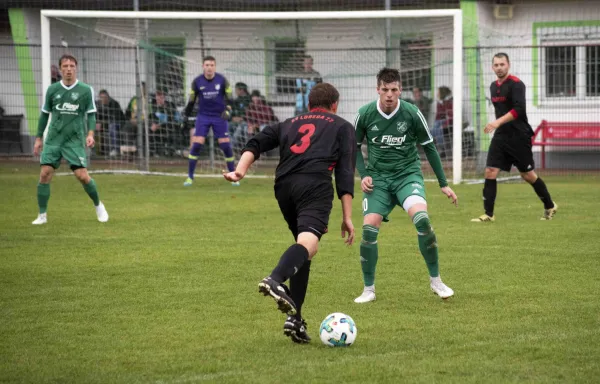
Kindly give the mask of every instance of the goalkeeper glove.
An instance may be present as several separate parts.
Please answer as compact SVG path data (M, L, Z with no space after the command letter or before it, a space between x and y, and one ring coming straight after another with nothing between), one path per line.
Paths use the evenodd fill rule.
M229 120L231 116L231 111L228 106L223 112L222 112L220 117L225 120Z
M189 123L188 117L186 115L182 115L182 120L180 124L180 129L184 131L187 130Z

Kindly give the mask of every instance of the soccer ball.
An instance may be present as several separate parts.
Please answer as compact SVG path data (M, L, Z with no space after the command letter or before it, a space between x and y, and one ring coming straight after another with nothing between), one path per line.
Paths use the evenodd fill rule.
M343 313L332 313L325 318L321 324L319 332L321 341L327 346L338 347L344 347L352 345L356 338L357 332L357 328L353 319L349 316Z

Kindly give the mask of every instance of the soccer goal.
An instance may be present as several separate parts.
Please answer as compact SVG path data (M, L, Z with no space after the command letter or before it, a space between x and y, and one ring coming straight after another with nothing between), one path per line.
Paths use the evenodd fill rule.
M191 80L202 73L203 56L214 56L218 72L224 74L231 84L234 97L242 96L234 105L234 115L229 123L229 131L236 157L248 138L269 123L286 119L306 109L305 94L310 85L320 79L336 86L341 93L339 114L351 122L359 107L377 98L375 74L384 66L401 69L404 98L420 106L427 118L432 136L436 138L446 169L454 183L461 183L465 171L472 175L476 162L463 152L463 52L462 11L458 9L409 10L318 12L153 12L41 10L41 48L42 84L45 92L51 81L51 67L64 52L75 55L79 62L79 79L92 85L96 92L107 90L97 98L98 120L97 146L90 155L90 166L94 171L115 172L151 172L174 174L184 173L190 132L182 127L182 111L187 101ZM216 140L209 136L196 171L206 175L218 175L225 166L223 155ZM277 150L263 155L253 168L255 175L272 175L277 159ZM443 119L435 119L440 89L446 110ZM425 160L424 169L428 179L433 177ZM114 101L120 103L121 116L117 110Z

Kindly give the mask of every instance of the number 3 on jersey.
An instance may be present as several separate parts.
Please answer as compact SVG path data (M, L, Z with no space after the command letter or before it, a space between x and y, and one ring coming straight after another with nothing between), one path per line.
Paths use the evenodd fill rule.
M304 134L300 140L300 144L295 144L290 147L291 151L296 154L301 154L305 152L311 144L310 140L315 131L315 124L303 124L297 131Z

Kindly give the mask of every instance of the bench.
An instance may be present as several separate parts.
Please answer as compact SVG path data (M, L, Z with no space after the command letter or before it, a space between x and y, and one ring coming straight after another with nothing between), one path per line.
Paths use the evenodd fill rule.
M549 122L544 119L536 129L532 138L532 146L541 146L541 168L545 169L545 154L547 146L574 147L600 147L600 122ZM537 137L541 132L541 138Z

